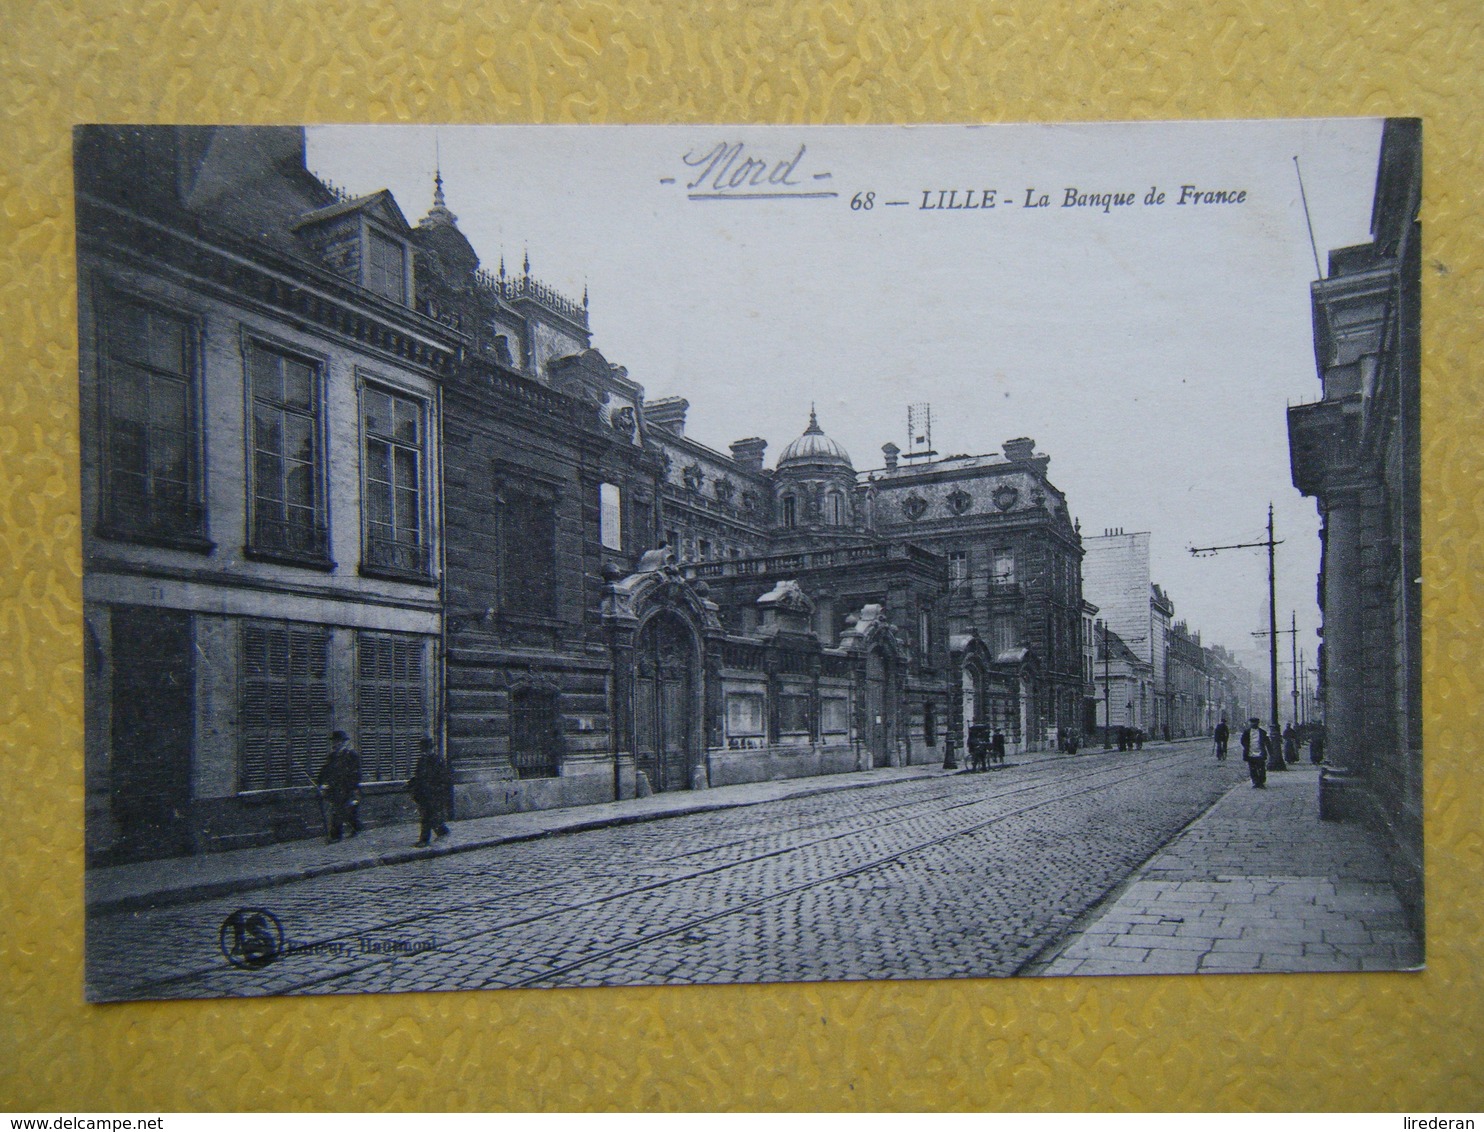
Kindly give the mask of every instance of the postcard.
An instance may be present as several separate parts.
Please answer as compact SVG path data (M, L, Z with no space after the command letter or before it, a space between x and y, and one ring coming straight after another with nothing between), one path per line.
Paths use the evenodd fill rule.
M91 1001L291 994L917 978L1413 970L1423 965L1419 400L1421 123L1410 118L963 127L80 127L75 131L86 710L86 992Z

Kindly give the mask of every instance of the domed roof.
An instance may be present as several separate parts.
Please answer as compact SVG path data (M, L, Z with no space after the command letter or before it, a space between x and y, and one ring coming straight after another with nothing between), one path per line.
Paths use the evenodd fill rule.
M791 464L830 462L841 464L848 468L852 467L849 456L839 444L824 434L818 423L815 410L811 407L809 423L804 433L785 447L777 461L776 467L780 469Z

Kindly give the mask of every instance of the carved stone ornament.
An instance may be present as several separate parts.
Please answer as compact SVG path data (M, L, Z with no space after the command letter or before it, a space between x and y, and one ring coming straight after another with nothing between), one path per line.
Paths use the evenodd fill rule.
M902 503L903 512L909 520L915 521L921 518L928 508L928 502L914 491Z
M631 435L635 427L635 409L630 406L624 406L613 411L610 415L610 425L616 431L625 435Z
M705 476L703 470L699 464L691 463L684 468L682 473L685 486L690 491L699 493L703 485Z
M527 689L557 692L561 692L561 685L553 673L536 666L528 666L523 670L507 670L502 674L496 674L497 682L503 674L504 685L508 690Z
M724 504L730 504L735 491L735 485L729 478L723 477L714 482L713 489L716 499Z
M993 497L994 504L1000 511L1008 511L1015 506L1019 498L1019 492L1016 487L1009 485L1003 485L995 490Z
M792 613L804 615L812 614L815 607L814 603L793 580L784 580L777 583L772 590L757 599L757 605L764 607L771 606Z
M971 496L959 487L949 494L946 501L951 511L957 515L962 515L970 509L973 501Z

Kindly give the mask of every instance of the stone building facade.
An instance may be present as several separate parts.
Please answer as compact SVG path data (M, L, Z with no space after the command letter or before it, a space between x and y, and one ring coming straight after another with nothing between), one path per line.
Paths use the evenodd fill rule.
M1317 402L1288 408L1292 482L1305 494L1315 497L1322 521L1318 592L1321 609L1320 690L1328 761L1348 770L1361 790L1365 817L1388 839L1399 889L1419 931L1422 924L1422 788L1420 480L1420 391L1421 121L1395 118L1385 122L1371 218L1372 242L1330 252L1328 276L1312 284L1315 355L1322 394Z
M1199 631L1192 631L1184 620L1177 620L1170 627L1167 637L1166 717L1170 738L1181 738L1209 734L1217 722L1211 718L1211 701L1205 651L1201 643Z
M984 642L997 670L1013 684L1014 696L991 699L989 723L1003 730L1016 749L1054 749L1069 733L1080 730L1084 721L1082 543L1065 497L1048 479L1049 456L1037 453L1031 438L1007 440L1001 453L906 463L887 445L885 466L860 476L860 494L866 529L876 537L907 540L944 558L948 568L948 593L943 612L950 638L974 633Z
M1007 441L1002 454L910 463L887 446L885 467L860 472L816 418L765 467L766 440L742 438L723 454L686 435L684 398L646 400L642 386L593 346L586 301L564 296L531 274L484 267L435 180L430 210L412 225L387 191L350 197L309 173L300 129L164 128L80 130L77 145L87 682L88 850L94 862L170 855L310 836L320 823L312 782L335 729L347 731L363 758L362 816L369 825L411 816L403 786L425 735L448 747L460 816L579 804L744 781L960 759L973 722L1001 728L1012 751L1047 748L1086 723L1089 657L1079 531L1032 440Z
M439 699L442 388L456 368L463 340L413 302L413 233L389 194L344 200L307 173L300 130L84 127L75 135L84 579L87 851L90 860L119 860L234 847L313 834L321 821L310 785L336 727L350 732L362 753L365 815L372 822L398 808L421 738L435 723Z

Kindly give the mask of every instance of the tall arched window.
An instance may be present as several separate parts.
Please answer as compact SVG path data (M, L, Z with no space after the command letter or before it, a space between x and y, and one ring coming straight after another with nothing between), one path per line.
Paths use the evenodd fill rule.
M782 527L790 529L796 527L797 517L797 500L792 494L785 494L780 501L780 518Z
M825 504L825 513L827 525L839 526L844 524L844 497L838 490L832 490L826 495Z

